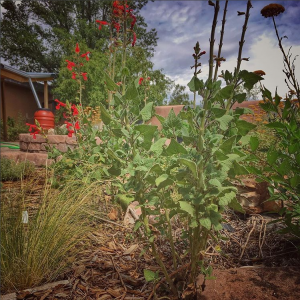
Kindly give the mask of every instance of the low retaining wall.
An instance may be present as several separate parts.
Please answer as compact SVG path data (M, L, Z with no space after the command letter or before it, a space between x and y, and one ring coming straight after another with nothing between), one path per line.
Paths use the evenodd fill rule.
M67 152L68 148L72 150L76 147L77 143L76 138L74 137L69 137L66 135L48 135L47 138L47 142L45 138L45 137L39 134L36 134L36 139L34 139L32 135L28 134L20 134L19 137L20 150L24 152L39 153L47 153L46 147L48 146L52 147L55 146L59 151L63 152Z

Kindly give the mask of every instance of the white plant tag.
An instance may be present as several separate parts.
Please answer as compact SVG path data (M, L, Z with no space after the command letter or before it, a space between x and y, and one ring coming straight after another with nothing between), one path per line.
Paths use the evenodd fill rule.
M27 224L28 222L28 212L27 211L23 211L22 214L22 223Z

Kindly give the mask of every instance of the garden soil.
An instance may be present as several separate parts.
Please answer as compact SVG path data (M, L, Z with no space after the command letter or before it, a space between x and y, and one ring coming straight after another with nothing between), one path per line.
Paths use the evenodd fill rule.
M300 256L296 248L297 244L291 237L280 235L277 232L281 225L270 223L279 216L275 216L259 214L240 215L228 210L224 215L225 225L222 234L226 238L217 242L209 241L204 257L205 262L213 267L212 278L204 280L204 275L199 275L197 282L198 296L191 297L195 287L186 285L188 261L183 259L182 265L176 271L172 270L172 261L169 255L169 247L158 235L157 240L161 257L180 291L180 298L185 299L224 300L256 300L274 299L293 300L300 299ZM80 246L80 253L72 262L68 270L58 278L56 282L21 291L1 291L1 299L37 299L42 300L53 299L92 299L107 300L111 299L132 300L157 299L171 299L168 287L162 278L154 283L145 281L143 270L148 269L159 273L159 268L144 244L137 238L131 227L124 225L124 214L117 205L113 203L109 197L105 195L105 201L100 202L98 208L101 213L94 218L91 225L93 229L88 236L85 243ZM33 190L28 191L33 209L37 207L39 195L44 187L41 179ZM20 189L20 182L3 182L2 189ZM173 230L175 235L180 237L179 223L175 222ZM180 241L177 246L182 257L186 246ZM44 171L40 169L40 177Z

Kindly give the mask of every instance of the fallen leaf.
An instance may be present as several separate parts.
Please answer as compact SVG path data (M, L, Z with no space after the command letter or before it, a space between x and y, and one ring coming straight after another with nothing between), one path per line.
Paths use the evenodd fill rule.
M137 249L139 245L137 244L132 245L129 249L128 249L124 251L123 255L128 255L132 253Z
M113 207L108 215L108 218L111 220L115 221L118 220L118 211L115 209Z

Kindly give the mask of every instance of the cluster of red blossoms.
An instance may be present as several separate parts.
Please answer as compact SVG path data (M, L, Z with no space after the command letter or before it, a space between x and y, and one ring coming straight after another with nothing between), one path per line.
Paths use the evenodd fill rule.
M133 9L129 9L129 6L126 4L127 0L126 2L125 0L125 5L121 5L119 1L114 1L113 4L113 16L120 19L125 18L125 21L128 17L132 19L131 23L130 28L133 34L132 47L135 45L136 41L136 34L133 30L134 26L136 22L136 18L137 17L132 14ZM121 27L120 23L114 20L112 20L112 25L116 30L118 34L121 28ZM96 20L96 21L99 25L99 31L100 29L101 31L102 25L108 25L110 24L106 21Z
M70 106L68 108L66 104L62 102L57 99L53 100L57 103L56 108L58 110L62 107L67 107L65 108L69 109L69 114L65 113L63 113L63 117L67 120L69 120L73 119L73 122L65 121L66 127L68 131L68 136L72 138L72 134L75 133L75 130L79 130L80 128L79 122L77 118L78 118L79 112L77 106L74 104L70 104Z
M72 71L72 79L76 80L78 78L76 77L78 74L72 70L74 69L72 68L79 67L79 70L83 65L83 63L79 63L79 66L75 65L77 64L71 61L67 60L66 59L67 64L67 68L71 71ZM87 62L88 60L89 62L89 56L90 52L88 50L88 52L81 54L80 57L85 58ZM82 77L85 82L87 79L87 72L79 72L79 73ZM80 49L78 43L76 43L75 54L76 52L79 56L80 51Z
M138 84L141 85L144 80L144 79L145 78L141 77L140 76ZM147 77L146 80L150 81L150 77Z
M31 136L32 134L34 140L35 138L36 140L36 134L39 134L40 132L40 130L37 125L26 123L27 126L29 126L29 131Z

